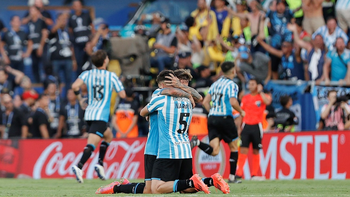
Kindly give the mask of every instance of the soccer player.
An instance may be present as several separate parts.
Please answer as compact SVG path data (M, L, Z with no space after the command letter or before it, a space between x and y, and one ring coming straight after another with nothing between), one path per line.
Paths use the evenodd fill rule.
M209 141L210 141L209 145L200 141L195 137L191 139L192 147L197 146L202 150L209 155L216 156L220 150L220 141L223 140L229 145L231 151L230 158L230 169L229 182L240 183L235 177L238 155L238 148L237 143L238 135L232 113L232 106L244 118L245 112L241 108L237 100L238 90L238 86L232 81L235 76L234 62L223 62L220 69L223 71L224 75L211 86L208 93L203 101L203 105L208 112L209 110L208 127ZM210 102L212 102L212 107L210 106Z
M88 105L85 112L84 118L89 126L89 133L86 147L85 147L80 161L77 165L72 167L73 172L76 176L76 178L79 183L83 183L82 172L82 168L91 155L95 148L101 140L101 138L104 139L101 144L100 148L98 164L95 165L95 170L100 179L105 180L105 175L103 165L103 160L108 147L113 138L113 135L111 131L108 127L109 116L111 97L113 89L116 90L121 98L125 98L126 95L122 84L114 73L107 71L106 68L109 62L109 59L105 51L99 50L92 54L91 59L92 62L97 68L82 73L72 85L72 88L77 96L82 107L87 104L83 102L87 99L82 99L80 95L80 87L84 84L86 84L88 89Z
M241 139L240 156L238 162L237 178L241 178L243 174L243 169L247 156L249 148L249 144L252 143L253 149L253 153L252 180L260 180L261 177L258 177L257 174L259 170L260 164L260 158L259 151L262 147L261 141L263 134L262 124L264 112L266 108L271 102L271 98L266 95L263 91L263 86L255 79L250 79L248 84L248 88L251 93L246 95L242 98L241 104L242 108L246 113L246 115L243 119L243 129L241 135Z

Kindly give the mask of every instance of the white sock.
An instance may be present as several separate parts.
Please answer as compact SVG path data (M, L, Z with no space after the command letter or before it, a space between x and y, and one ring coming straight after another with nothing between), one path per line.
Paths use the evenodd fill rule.
M235 180L235 175L230 174L229 177L230 182L231 181Z

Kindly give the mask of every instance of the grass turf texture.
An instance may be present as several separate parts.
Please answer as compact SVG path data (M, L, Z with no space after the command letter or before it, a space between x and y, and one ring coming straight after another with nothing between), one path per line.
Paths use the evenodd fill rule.
M211 196L292 196L325 196L329 197L338 196L350 196L350 180L342 180L338 181L332 180L319 181L313 180L299 180L285 181L278 180L274 181L265 181L259 182L249 181L245 181L241 184L230 184L231 192L229 195L225 195L220 191L211 186ZM202 196L206 195L202 192L194 194L182 194L150 195L123 194L111 195L98 195L94 194L98 187L109 184L113 180L102 181L97 179L95 180L87 180L82 184L78 184L75 179L43 179L39 180L25 179L0 179L0 196L33 196L37 197L58 196L109 196L165 196L169 197L182 196ZM136 180L132 182L142 181L140 180Z

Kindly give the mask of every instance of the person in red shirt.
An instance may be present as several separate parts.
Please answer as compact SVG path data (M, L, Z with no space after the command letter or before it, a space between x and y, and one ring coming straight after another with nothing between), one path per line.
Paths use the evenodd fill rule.
M243 175L243 168L246 161L250 143L252 143L253 149L253 159L252 176L252 180L254 180L254 176L258 179L257 174L259 170L260 158L259 151L262 147L261 143L263 132L262 128L262 124L264 113L266 106L270 104L272 100L269 96L263 93L263 86L255 79L249 79L248 87L250 94L245 95L242 99L241 104L242 110L246 111L246 116L243 117L243 129L241 135L241 144L239 157L238 162L238 169L236 175L237 178L241 178Z

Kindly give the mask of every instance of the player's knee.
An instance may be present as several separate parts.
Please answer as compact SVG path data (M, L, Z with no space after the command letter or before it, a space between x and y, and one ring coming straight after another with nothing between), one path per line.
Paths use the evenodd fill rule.
M214 156L218 155L220 151L220 147L217 147L213 148L213 151L211 155Z

